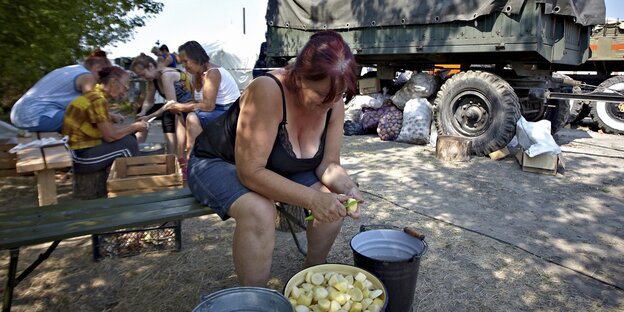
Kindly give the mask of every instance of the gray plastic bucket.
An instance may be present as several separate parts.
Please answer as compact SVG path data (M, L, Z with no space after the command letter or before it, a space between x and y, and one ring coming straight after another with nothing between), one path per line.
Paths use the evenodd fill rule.
M280 293L271 289L256 287L236 287L222 290L213 293L206 296L202 296L202 301L198 306L193 309L193 312L284 312L294 312L293 308L289 300Z
M360 233L352 237L351 244L355 265L370 272L382 281L388 292L388 299L387 312L404 312L411 311L414 297L421 257L426 253L428 247L424 239L419 239L400 230L392 229L382 229L368 230L363 226Z

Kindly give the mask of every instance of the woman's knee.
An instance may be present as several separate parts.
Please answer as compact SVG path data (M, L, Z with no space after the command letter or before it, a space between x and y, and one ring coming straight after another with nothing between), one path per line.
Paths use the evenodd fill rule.
M244 195L233 203L229 210L228 214L232 217L239 223L244 223L246 226L253 227L255 231L265 231L268 229L274 230L275 226L276 210L274 202L264 197L252 192Z

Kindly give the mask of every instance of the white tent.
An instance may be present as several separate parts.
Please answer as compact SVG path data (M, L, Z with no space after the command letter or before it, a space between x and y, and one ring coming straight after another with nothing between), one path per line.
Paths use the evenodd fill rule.
M221 39L211 42L202 44L210 58L210 62L223 67L230 72L235 79L241 91L246 87L253 78L252 71L260 50L260 46L263 38L252 40L243 36L237 38Z

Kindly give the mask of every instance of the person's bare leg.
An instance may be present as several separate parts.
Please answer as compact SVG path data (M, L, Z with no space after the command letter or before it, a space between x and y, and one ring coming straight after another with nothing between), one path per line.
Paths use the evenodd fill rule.
M180 114L175 114L175 122L176 150L176 154L178 158L182 157L186 159L185 146L186 148L186 130L184 122L184 117Z
M190 154L195 143L195 139L201 134L202 130L201 123L199 119L195 113L189 113L186 120L186 133L187 143L186 141L187 147L187 158L190 157Z
M176 154L176 134L174 133L164 133L166 146L166 150L167 154Z
M138 143L144 143L146 141L148 134L148 130L144 131L140 131L135 133L136 138Z
M145 143L145 140L147 140L147 131L141 131L137 132L133 135L137 138L137 142L141 143Z
M330 223L322 223L315 221L308 222L306 235L307 241L307 255L304 263L304 267L307 267L319 264L325 263L328 254L341 228L343 221L341 218L340 220ZM311 186L316 189L320 189L324 192L328 192L330 191L319 183Z
M275 227L276 211L274 202L255 193L251 192L244 195L237 199L230 208L228 214L236 220L236 225L234 234L233 249L234 266L240 283L244 286L254 286L265 287L269 279L272 260L272 255L275 243Z

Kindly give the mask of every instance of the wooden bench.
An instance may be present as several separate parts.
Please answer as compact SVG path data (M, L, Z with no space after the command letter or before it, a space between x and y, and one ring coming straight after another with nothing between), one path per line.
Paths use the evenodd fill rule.
M61 240L85 235L98 234L123 229L173 221L205 215L213 214L214 211L196 201L188 188L169 190L159 192L80 201L75 201L41 207L24 208L0 212L0 250L10 250L10 260L3 298L3 312L10 311L12 301L13 289L39 265L49 257ZM44 243L53 242L43 254L17 276L17 267L20 247ZM296 219L280 208L277 209L284 215L297 223ZM291 228L292 233L299 251L305 255L294 233ZM298 223L301 228L306 226Z
M54 146L48 146L41 148L36 147L24 149L17 152L17 160L15 168L17 173L24 173L33 172L37 175L38 200L40 206L48 205L57 203L57 189L55 181L55 171L58 169L72 167L72 159L71 152L63 144ZM26 137L18 138L19 143L27 143L37 139L50 138L59 138L63 137L59 133L53 132L35 132L32 137L24 138Z
M210 208L200 204L193 197L188 188L155 193L88 200L57 204L43 207L33 207L0 212L0 250L10 249L10 259L3 301L3 311L10 311L14 287L30 273L52 253L61 240L80 236L100 233L133 227L165 222L206 215L214 213ZM20 247L38 244L53 242L47 250L18 276L16 277L19 252Z

